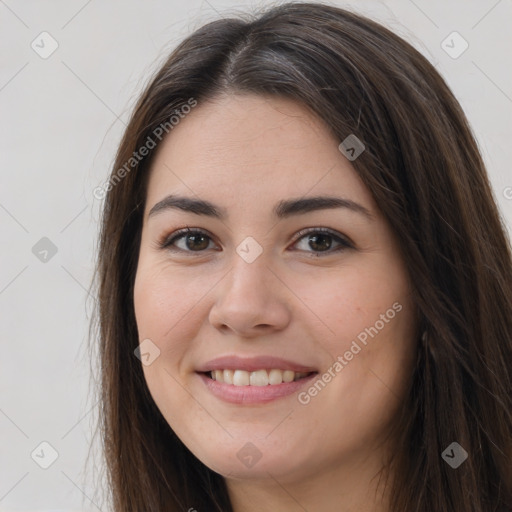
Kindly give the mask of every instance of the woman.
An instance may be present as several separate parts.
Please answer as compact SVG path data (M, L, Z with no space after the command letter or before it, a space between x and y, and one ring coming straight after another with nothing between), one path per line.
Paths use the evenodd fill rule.
M277 511L480 512L512 510L512 269L510 248L476 143L460 106L433 66L407 43L377 23L341 9L316 3L290 3L272 8L252 20L224 19L205 25L180 44L141 95L126 130L107 186L98 258L102 428L110 489L114 511Z

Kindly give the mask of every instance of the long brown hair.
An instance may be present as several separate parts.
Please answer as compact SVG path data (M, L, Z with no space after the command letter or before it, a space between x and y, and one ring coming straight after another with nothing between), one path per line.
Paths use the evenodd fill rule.
M461 107L434 67L412 46L381 25L343 9L317 3L292 2L273 7L257 15L213 21L198 29L175 49L139 98L120 144L105 197L96 270L98 308L94 322L100 358L101 431L110 495L114 512L154 512L188 510L232 512L224 478L201 463L174 434L150 396L139 361L133 354L139 343L134 313L133 293L149 169L156 150L126 167L133 155L171 115L193 99L200 103L217 95L244 93L285 97L301 103L323 120L340 142L353 133L367 148L352 164L398 237L419 316L419 347L413 382L397 423L401 447L392 461L391 511L398 512L486 512L512 509L512 262L510 245L473 135ZM467 451L468 459L455 471L440 455L454 441Z

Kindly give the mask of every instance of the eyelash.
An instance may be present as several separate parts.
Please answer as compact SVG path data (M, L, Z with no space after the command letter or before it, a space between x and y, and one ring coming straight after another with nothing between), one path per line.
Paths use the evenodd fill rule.
M321 257L331 255L335 253L354 248L353 244L347 239L334 231L327 228L307 228L298 232L296 237L293 243L294 245L304 237L309 234L314 234L318 233L330 235L336 241L342 245L334 250L329 249L325 251L317 251L309 252L310 257ZM168 236L166 236L158 242L158 247L163 250L167 250L174 252L196 253L198 255L206 251L206 249L198 251L186 250L178 248L172 246L176 241L188 235L205 235L212 241L212 237L206 231L194 228L188 228L181 229Z

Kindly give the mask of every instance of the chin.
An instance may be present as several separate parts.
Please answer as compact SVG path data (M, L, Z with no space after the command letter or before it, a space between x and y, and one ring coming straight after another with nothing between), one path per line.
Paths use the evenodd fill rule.
M265 455L265 450L257 451L249 442L240 449L238 448L233 452L225 451L221 453L209 454L199 459L213 471L226 478L246 480L249 479L262 480L266 480L270 478L276 479L281 483L283 483L307 477L307 473L311 473L311 467L303 465L293 454L277 453L273 453Z

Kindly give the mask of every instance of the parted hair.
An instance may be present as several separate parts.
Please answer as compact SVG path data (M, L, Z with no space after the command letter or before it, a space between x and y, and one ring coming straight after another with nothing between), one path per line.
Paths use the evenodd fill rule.
M200 103L223 94L251 94L294 99L325 123L340 142L352 133L365 144L365 150L352 164L398 238L418 317L418 354L411 386L395 420L400 448L389 462L391 507L392 512L511 512L512 506L512 262L510 245L475 138L460 105L434 66L407 42L382 25L348 10L320 3L292 2L272 6L260 12L207 22L179 44L145 87L135 106L118 149L111 176L115 174L147 140L157 127L192 98ZM134 351L139 343L134 311L133 294L148 176L156 149L151 151L108 190L104 201L94 281L98 305L91 324L99 359L100 430L110 498L113 512L166 512L190 510L232 512L224 478L201 463L172 431L152 399ZM468 452L468 459L455 471L440 454L455 440Z

